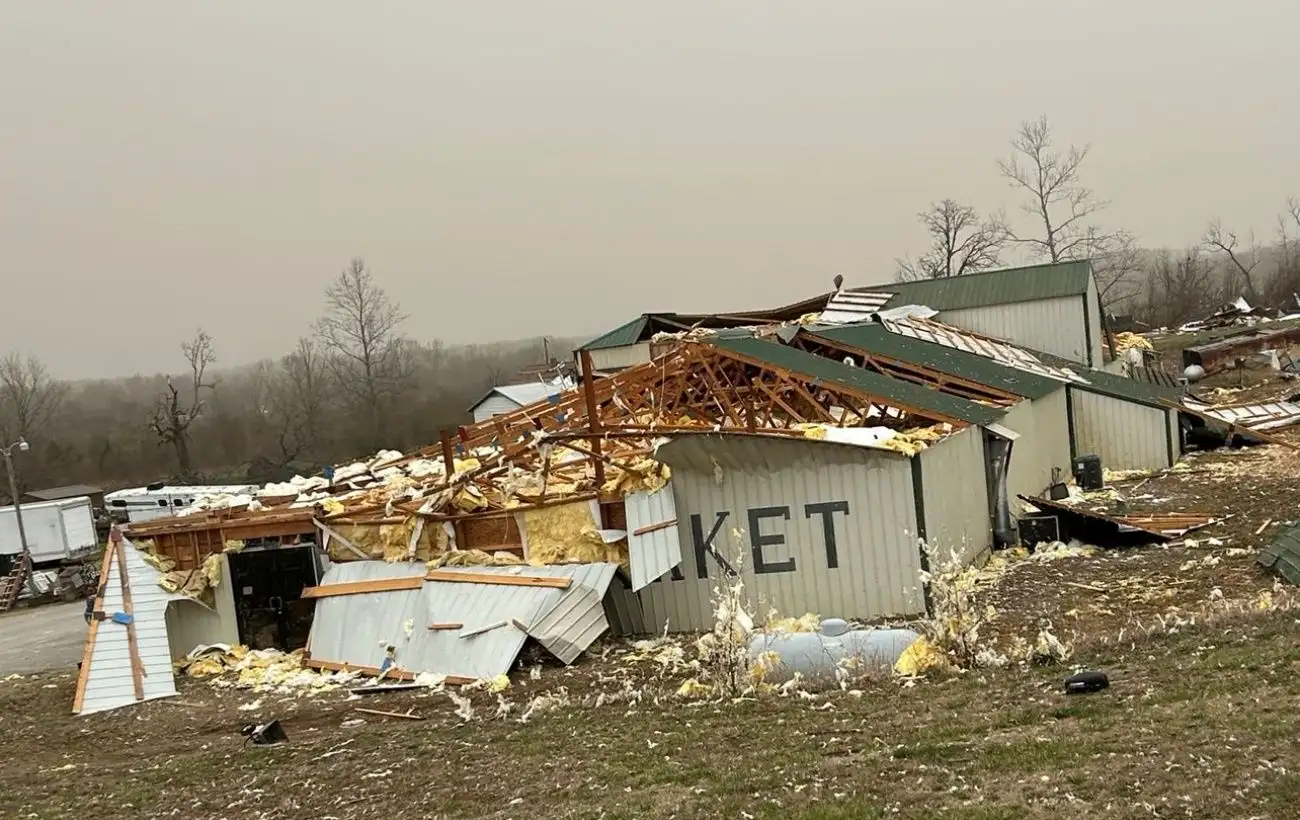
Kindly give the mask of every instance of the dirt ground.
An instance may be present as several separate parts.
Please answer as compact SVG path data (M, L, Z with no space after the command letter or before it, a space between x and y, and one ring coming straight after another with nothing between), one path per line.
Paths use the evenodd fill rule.
M309 696L229 690L181 677L180 697L78 719L70 714L74 683L72 666L0 683L1 817L206 818L801 818L815 820L898 817L1013 818L1106 817L1267 818L1295 816L1300 794L1294 738L1300 735L1300 630L1294 593L1254 566L1255 553L1279 524L1300 514L1300 452L1273 446L1193 455L1175 470L1116 482L1085 506L1113 510L1121 496L1130 510L1203 511L1226 519L1172 543L1041 562L1022 560L980 588L980 601L997 609L987 637L992 645L1033 634L1047 622L1075 651L1064 666L981 669L909 683L886 679L853 680L841 691L697 702L675 695L688 672L628 659L628 642L607 641L572 667L524 665L503 693L470 692L472 714L445 692L393 693L356 697L340 690ZM1066 696L1061 680L1079 667L1105 670L1113 686L1098 694ZM290 742L268 748L243 744L242 725L280 718ZM357 707L416 714L418 721L358 713Z

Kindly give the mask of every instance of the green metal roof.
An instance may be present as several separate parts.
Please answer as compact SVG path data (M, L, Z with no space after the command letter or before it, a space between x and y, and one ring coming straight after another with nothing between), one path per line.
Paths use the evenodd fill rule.
M1022 267L975 273L940 279L893 283L853 289L857 291L889 292L895 294L885 307L915 304L928 306L936 310L954 310L1085 295L1092 275L1091 263L1083 261Z
M1260 553L1257 558L1257 563L1263 567L1271 569L1290 584L1300 584L1300 522L1281 530Z
M1134 379L1121 375L1090 368L1073 361L1051 354L1026 348L1045 363L1056 367L1069 368L1090 383L1086 384L1071 381L1070 388L1076 389L1164 409L1168 409L1164 402L1171 401L1178 402L1182 395L1182 389Z
M754 338L715 338L708 341L713 347L814 379L869 394L884 402L893 401L916 410L932 412L973 424L991 424L1003 416L1001 411L909 382L895 379L766 340Z
M965 379L1019 396L1032 399L1042 398L1063 387L1062 382L1001 364L987 357L894 333L875 323L808 328L803 332L859 349L869 354L874 354L928 367L941 373Z
M579 350L591 350L626 346L638 343L642 334L647 328L649 321L649 315L643 315L627 323L596 337L580 347Z

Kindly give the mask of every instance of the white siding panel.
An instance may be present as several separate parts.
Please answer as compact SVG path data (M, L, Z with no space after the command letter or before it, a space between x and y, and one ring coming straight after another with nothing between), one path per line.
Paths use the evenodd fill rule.
M142 681L143 699L148 700L176 695L166 624L166 611L169 603L178 597L158 587L159 575L127 541L122 546L126 553L127 573L131 591L138 652L143 672ZM118 708L136 702L131 665L127 626L105 620L99 624L90 658L80 715ZM113 559L109 565L102 610L108 617L125 610L119 562Z
M672 467L682 562L677 570L640 591L647 630L694 631L712 626L710 592L723 574L713 557L706 555L702 579L698 551L722 515L713 544L729 562L739 561L753 611L763 616L772 608L791 616L813 611L823 616L866 619L923 612L924 598L918 576L920 567L910 459L892 453L822 442L745 438L682 437L660 448L658 457ZM827 544L826 531L829 523L834 544ZM764 539L756 550L755 537Z
M1075 296L957 310L942 311L938 318L942 322L1039 351L1050 353L1084 364L1088 362L1089 344L1086 327L1083 296Z
M1007 412L1001 423L1022 435L1013 446L1008 476L1008 493L1014 509L1016 495L1036 496L1051 484L1053 467L1060 468L1062 476L1068 476L1071 462L1068 415L1066 403L1066 390L1063 386L1050 394L1032 401L1023 401Z
M921 452L922 484L926 525L926 540L946 560L949 555L956 555L961 563L968 563L976 556L992 546L992 532L984 442L982 429L972 426ZM1013 446L1012 461L1016 457Z
M1100 456L1104 468L1115 470L1154 470L1171 466L1169 458L1170 435L1165 426L1170 414L1162 408L1154 408L1072 387L1069 391L1073 419L1076 455L1093 454Z
M652 360L651 359L650 343L646 342L632 345L592 350L590 354L593 368L598 371L617 370Z
M677 514L671 480L664 487L653 493L635 492L625 497L625 503L632 588L635 592L661 577L682 561L679 530L676 523L671 526L637 535L638 530L677 520Z
M489 419L495 415L504 414L519 409L520 405L505 396L494 392L473 408L473 418L476 423Z

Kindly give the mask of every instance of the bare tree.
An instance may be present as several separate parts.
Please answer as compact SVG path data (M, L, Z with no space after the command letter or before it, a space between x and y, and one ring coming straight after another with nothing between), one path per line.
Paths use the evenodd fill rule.
M1093 245L1101 234L1089 220L1108 205L1081 182L1080 169L1089 154L1089 147L1078 148L1072 145L1064 151L1055 149L1049 123L1045 115L1036 120L1023 122L1011 140L1012 156L998 162L1002 175L1026 196L1022 210L1034 218L1041 231L1031 235L1012 233L1012 241L1026 247L1031 257L1055 263L1090 257Z
M211 337L200 328L192 339L182 342L180 347L190 366L190 383L184 397L170 375L166 377L166 388L157 398L149 426L157 436L159 445L171 445L176 455L178 467L182 475L189 475L192 471L190 450L191 426L202 416L205 406L202 396L202 390L214 390L216 381L205 381L208 368L216 362L215 348Z
M293 352L284 356L269 385L269 413L272 418L282 462L286 464L304 454L316 453L323 441L328 397L324 359L320 346L311 338L301 338Z
M1244 285L1247 299L1253 304L1258 300L1258 290L1256 286L1256 271L1260 262L1259 252L1253 236L1250 237L1250 248L1240 249L1237 234L1225 229L1219 219L1214 219L1207 228L1202 240L1204 246L1224 255L1230 268Z
M356 402L369 420L372 439L369 444L373 448L385 445L388 410L392 400L405 386L410 369L399 328L406 317L397 303L392 302L360 258L355 258L326 291L327 311L317 324L317 333L338 386Z
M1199 316L1209 302L1213 275L1213 266L1203 255L1200 246L1192 246L1176 256L1167 249L1157 255L1148 282L1147 304L1148 318L1153 325L1160 326L1176 325Z
M1287 202L1286 212L1278 217L1279 244L1277 270L1269 288L1274 304L1283 306L1288 312L1300 309L1300 199L1290 198Z
M953 277L997 266L1000 262L1000 253L1009 240L1009 232L1003 220L998 216L981 217L973 207L960 204L950 198L931 205L917 215L929 238L929 247L915 262L909 258L897 260L896 280L901 281L912 281Z
M23 358L18 353L9 353L0 363L0 446L6 445L19 438L33 438L40 434L59 411L68 395L67 386L50 375L42 362L34 357Z

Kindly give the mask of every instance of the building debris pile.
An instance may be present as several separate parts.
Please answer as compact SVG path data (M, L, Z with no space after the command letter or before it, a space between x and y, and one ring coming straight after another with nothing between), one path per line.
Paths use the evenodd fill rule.
M370 459L337 468L330 477L299 478L263 488L252 498L207 499L182 516L131 525L133 539L151 539L156 553L174 562L170 572L189 572L231 542L273 539L285 544L311 540L325 545L332 560L431 561L449 552L476 549L492 554L511 553L532 563L627 561L622 499L632 492L653 492L666 485L671 471L655 459L656 446L670 437L724 433L821 439L914 454L968 423L876 393L853 382L822 379L768 363L725 341L713 344L682 340L658 359L597 380L588 374L581 387L459 430L456 436L414 453L382 452Z

